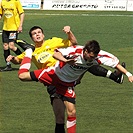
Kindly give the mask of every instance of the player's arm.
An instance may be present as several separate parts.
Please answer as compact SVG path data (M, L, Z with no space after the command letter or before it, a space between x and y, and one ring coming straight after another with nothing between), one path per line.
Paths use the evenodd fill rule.
M68 40L70 40L70 44L71 42L70 46L77 45L77 40L70 28L70 26L64 26L63 30L68 36Z
M10 55L9 55L6 60L8 62L12 62L14 64L20 64L21 62L22 61L18 59L20 58Z
M3 9L0 9L0 18L1 20L3 15L1 10Z
M2 18L3 12L3 8L1 6L1 0L0 1L0 20Z
M24 15L25 17L24 13L24 12L20 14L20 24L18 28L18 32L22 32L22 28L24 20Z
M20 1L16 1L16 8L17 8L20 20L20 23L18 28L18 32L22 32L22 29L24 28L22 28L24 20L24 15L25 17L24 11L22 5Z
M61 52L57 51L55 51L53 55L53 59L54 58L58 60L69 64L72 65L76 62L74 59L67 59L63 56Z

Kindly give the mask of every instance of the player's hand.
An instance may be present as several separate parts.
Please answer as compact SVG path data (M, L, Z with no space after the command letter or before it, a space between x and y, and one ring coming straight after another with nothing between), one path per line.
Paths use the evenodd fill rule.
M63 30L66 34L70 32L70 26L64 26Z
M22 27L21 25L18 29L18 33L21 33L22 31Z
M133 82L133 76L129 76L131 77L128 77L129 82Z
M15 56L9 55L6 60L8 62L9 62L14 59Z
M74 59L69 59L65 62L68 63L70 65L75 65L76 60Z

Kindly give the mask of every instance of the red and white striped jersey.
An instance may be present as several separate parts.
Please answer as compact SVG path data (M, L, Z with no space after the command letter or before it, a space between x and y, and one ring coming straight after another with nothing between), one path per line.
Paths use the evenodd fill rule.
M62 53L62 55L68 58L74 58L76 61L74 65L70 65L66 63L59 61L58 60L56 64L55 65L55 69L54 67L56 75L60 78L59 79L65 82L72 82L78 79L80 75L84 73L86 71L92 66L98 64L98 63L101 64L112 67L115 67L119 62L119 60L113 55L109 53L102 50L99 53L97 57L97 58L90 62L85 60L84 61L83 54L83 50L84 46L76 46L78 45L66 48L57 49L58 51Z
M101 64L114 68L118 65L119 61L119 59L115 56L112 54L102 50L101 49L96 59L97 60L99 64Z

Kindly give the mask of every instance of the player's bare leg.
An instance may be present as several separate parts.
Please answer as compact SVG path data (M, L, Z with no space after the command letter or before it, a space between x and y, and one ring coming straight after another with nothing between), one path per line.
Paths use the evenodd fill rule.
M76 133L76 112L75 105L74 104L67 101L64 101L65 107L66 105L67 117L67 133Z

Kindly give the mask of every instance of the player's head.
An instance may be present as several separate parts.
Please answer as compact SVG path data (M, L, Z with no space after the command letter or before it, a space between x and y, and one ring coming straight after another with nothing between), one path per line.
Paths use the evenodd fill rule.
M42 28L38 26L34 26L30 29L29 34L31 38L35 44L42 45L44 41L45 36Z
M44 34L44 33L43 29L39 26L34 26L29 30L29 34L32 39L32 32L37 29L40 29L43 34Z
M84 56L85 60L89 60L90 61L97 57L98 53L99 53L100 49L99 43L95 40L90 40L92 41L88 41L85 45L83 51Z

